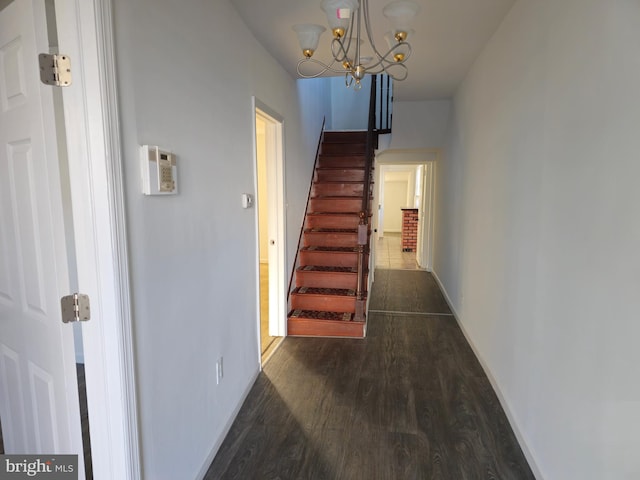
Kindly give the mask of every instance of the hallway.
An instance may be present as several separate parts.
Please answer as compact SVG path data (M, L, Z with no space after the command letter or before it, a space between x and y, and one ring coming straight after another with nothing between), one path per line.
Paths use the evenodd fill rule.
M402 252L402 241L400 233L395 233L385 232L384 236L377 239L376 248L376 254L375 265L377 269L415 270L421 270L416 260L416 252Z
M209 470L205 479L333 479L355 480L497 478L502 480L534 478L487 378L454 319L433 277L425 271L378 270L372 292L366 339L286 338L257 379Z

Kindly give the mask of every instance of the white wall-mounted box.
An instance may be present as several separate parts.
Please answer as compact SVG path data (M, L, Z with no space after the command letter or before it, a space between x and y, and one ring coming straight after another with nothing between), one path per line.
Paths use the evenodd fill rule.
M177 186L177 171L176 156L171 152L164 150L157 146L147 145L140 146L140 153L142 184L142 192L146 195L174 195L178 193Z

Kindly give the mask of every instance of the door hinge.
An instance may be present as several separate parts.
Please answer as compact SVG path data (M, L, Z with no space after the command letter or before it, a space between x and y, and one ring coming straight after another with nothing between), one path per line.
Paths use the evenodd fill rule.
M43 83L48 85L64 87L71 85L72 81L70 59L68 55L60 54L39 54L40 78Z
M84 294L74 293L74 294L62 297L61 302L62 321L65 323L90 320L90 307L89 296Z

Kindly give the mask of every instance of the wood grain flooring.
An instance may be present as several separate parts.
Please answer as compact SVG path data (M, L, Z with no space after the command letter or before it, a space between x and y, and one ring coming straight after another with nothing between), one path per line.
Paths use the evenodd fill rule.
M341 479L348 480L433 479L453 480L466 479L530 479L534 478L488 380L453 317L448 314L426 314L418 312L418 306L427 312L444 311L441 295L428 272L405 272L385 278L377 271L371 301L387 292L379 304L382 311L370 313L367 339L286 338L259 376L206 475L205 479ZM417 297L407 294L405 304L388 292L421 290ZM390 311L389 307L398 307L402 313Z
M451 311L433 276L429 272L419 270L411 271L399 270L377 269L375 273L375 282L373 286L369 307L370 312L420 313L451 315Z

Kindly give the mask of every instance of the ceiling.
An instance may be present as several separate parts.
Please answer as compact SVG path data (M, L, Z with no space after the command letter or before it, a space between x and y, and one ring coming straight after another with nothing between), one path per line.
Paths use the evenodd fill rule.
M512 6L515 0L415 0L422 9L414 21L414 32L409 40L414 51L407 63L409 75L405 81L395 83L395 100L412 101L439 99L451 97L473 63ZM327 27L326 17L320 7L320 0L230 0L257 39L293 76L297 76L296 66L302 55L292 25L300 23L316 23ZM382 8L391 0L369 0L374 38L379 50L387 46L382 37L389 28L388 20L382 15ZM313 58L327 62L330 57L331 32L327 29ZM363 47L363 57L368 51Z

